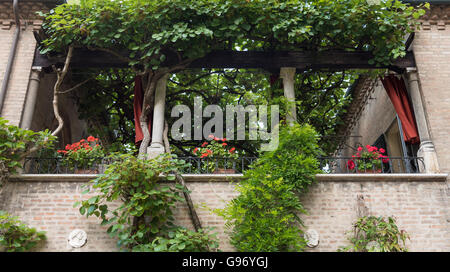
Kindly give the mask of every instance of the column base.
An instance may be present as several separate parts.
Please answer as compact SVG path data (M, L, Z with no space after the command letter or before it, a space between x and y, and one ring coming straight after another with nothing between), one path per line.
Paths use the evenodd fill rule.
M162 154L165 153L165 149L163 145L158 143L152 143L152 145L151 146L147 148L147 155L148 159L153 159Z
M420 147L417 153L417 156L423 158L423 164L419 163L419 169L421 173L440 173L437 156L433 143L430 141L425 141L421 142Z

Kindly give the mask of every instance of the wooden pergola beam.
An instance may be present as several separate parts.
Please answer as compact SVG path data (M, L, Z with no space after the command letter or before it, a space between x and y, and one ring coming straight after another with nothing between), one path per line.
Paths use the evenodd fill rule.
M412 52L407 52L405 57L397 59L392 65L386 66L377 66L369 64L369 60L374 56L369 52L327 51L319 52L297 51L281 51L273 52L251 51L214 51L199 59L192 62L189 68L260 68L268 70L280 69L282 67L294 67L298 70L313 69L329 69L333 70L352 69L365 69L388 68L395 70L401 70L410 67L415 67L415 61ZM97 68L128 67L128 63L121 60L117 57L105 52L76 49L70 66L74 68ZM33 66L44 67L49 67L64 63L64 57L49 57L42 55L36 50ZM174 57L169 55L167 59L166 65L175 64Z

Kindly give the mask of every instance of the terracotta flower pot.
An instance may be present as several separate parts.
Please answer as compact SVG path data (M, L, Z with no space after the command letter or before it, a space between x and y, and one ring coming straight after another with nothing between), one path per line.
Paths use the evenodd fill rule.
M216 169L213 173L214 174L234 174L236 173L235 169L227 169L220 168Z
M99 172L99 170L97 169L78 169L73 173L78 174L98 174Z
M367 170L361 169L363 170L358 170L355 172L363 174L366 173L380 173L383 171L380 169L365 169Z

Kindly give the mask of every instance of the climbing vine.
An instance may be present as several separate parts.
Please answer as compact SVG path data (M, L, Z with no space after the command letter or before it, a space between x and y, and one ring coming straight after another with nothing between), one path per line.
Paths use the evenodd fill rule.
M264 153L253 166L253 168L244 174L244 179L237 186L237 190L241 194L231 201L225 209L215 211L226 219L226 225L231 231L230 236L232 244L240 251L301 251L305 245L301 229L302 221L299 215L306 212L300 200L299 196L307 191L308 186L312 184L315 178L315 174L320 173L316 157L322 153L317 144L318 139L317 134L309 125L296 125L284 127L280 130L280 140L279 147L274 151Z
M0 211L0 252L4 251L9 252L20 252L27 251L37 246L38 243L46 239L45 232L41 231L38 231L34 228L28 226L22 222L17 218L4 211Z
M75 206L80 206L79 211L82 215L99 217L102 221L101 225L109 226L107 232L113 237L117 238L117 244L120 249L127 251L163 251L181 249L186 245L186 236L198 239L198 243L187 248L197 247L197 250L208 249L213 250L216 243L213 237L207 231L199 230L198 234L187 232L174 224L173 210L178 202L183 200L182 193L186 191L186 187L179 184L171 185L161 181L172 181L177 178L173 173L184 167L186 163L168 154L164 154L152 160L141 160L130 154L114 155L115 162L109 165L105 172L86 186L88 186L84 193L91 193L95 195L84 201L75 203ZM163 245L171 245L163 249Z
M48 130L36 132L29 130L22 129L14 125L9 125L6 119L0 117L0 188L7 179L9 175L16 173L22 166L22 161L26 156L30 154L33 149L42 149L51 147L56 137L52 136Z

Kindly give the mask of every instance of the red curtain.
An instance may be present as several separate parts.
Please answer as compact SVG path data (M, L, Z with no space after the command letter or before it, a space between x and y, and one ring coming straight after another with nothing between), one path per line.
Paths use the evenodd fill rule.
M142 81L141 76L136 76L135 78L134 93L134 110L135 132L135 145L139 145L143 138L143 134L142 129L140 125L140 116L142 111L142 107L144 94L142 86ZM151 123L149 119L148 125L150 133L151 133Z
M398 78L394 75L389 75L381 79L384 87L394 107L401 122L405 142L413 144L421 142L420 141L413 111L410 103L408 97L406 86L402 78Z

